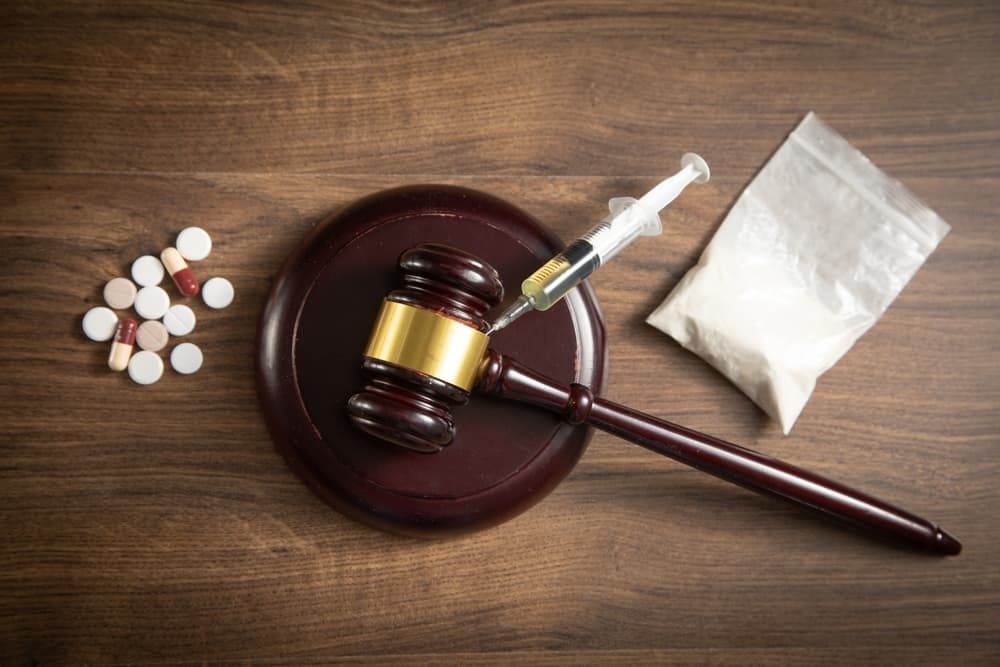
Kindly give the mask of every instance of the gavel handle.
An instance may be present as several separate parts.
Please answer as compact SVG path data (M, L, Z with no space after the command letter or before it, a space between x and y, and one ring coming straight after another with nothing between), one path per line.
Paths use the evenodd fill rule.
M564 385L530 369L510 358L490 349L482 378L476 387L480 392L542 407L561 415L570 424L586 423L703 471L755 491L776 495L887 537L893 537L940 554L954 555L962 551L960 542L933 523L883 501L811 472L757 452L643 413L593 395L588 388L580 384Z

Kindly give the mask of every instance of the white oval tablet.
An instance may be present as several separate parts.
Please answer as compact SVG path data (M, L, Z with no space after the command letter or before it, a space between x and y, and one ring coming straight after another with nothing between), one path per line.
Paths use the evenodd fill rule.
M194 330L196 322L196 317L194 312L189 306L182 304L178 304L170 307L163 317L163 324L170 335L177 336L183 336L189 334Z
M170 300L168 295L165 290L156 285L144 287L138 291L134 305L135 310L142 318L152 320L158 319L164 316L170 306Z
M167 344L169 340L169 334L166 328L161 322L153 320L147 320L140 325L137 329L135 343L143 350L157 352L163 349Z
M92 308L83 316L82 323L83 332L88 339L98 342L108 341L115 335L118 322L118 316L109 308L102 306Z
M107 304L112 308L120 310L129 308L133 305L137 291L135 284L126 278L122 277L117 277L110 280L105 286L103 293L104 298Z
M174 347L171 352L170 359L171 365L175 371L181 374L192 374L196 372L201 368L203 361L203 355L199 347L191 343L182 343Z
M159 258L151 255L146 255L139 258L133 262L131 269L132 279L139 285L144 287L161 284L164 276L164 268Z
M234 298L234 289L231 283L227 279L220 277L213 277L206 282L202 287L201 292L204 303L208 306L215 309L221 309L230 305Z
M184 259L191 261L199 261L205 259L211 251L212 247L212 242L208 233L203 229L199 227L189 227L182 230L178 235L176 241L176 248Z
M133 355L128 364L128 373L131 379L138 384L143 385L153 384L161 378L163 373L164 367L162 359L155 353L147 350L143 350Z

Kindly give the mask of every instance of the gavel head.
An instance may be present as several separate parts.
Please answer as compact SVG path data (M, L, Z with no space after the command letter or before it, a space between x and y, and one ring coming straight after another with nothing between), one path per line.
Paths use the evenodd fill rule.
M455 429L451 414L451 406L465 403L482 370L488 343L486 313L503 300L503 288L495 268L473 255L444 245L427 243L415 247L401 254L402 288L391 292L384 300L365 351L362 364L368 378L366 386L348 400L348 413L353 423L363 430L381 439L421 452L436 453L452 441Z

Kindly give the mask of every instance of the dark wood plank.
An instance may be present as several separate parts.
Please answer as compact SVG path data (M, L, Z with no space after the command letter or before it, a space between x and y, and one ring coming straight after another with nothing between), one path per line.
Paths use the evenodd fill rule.
M505 667L512 664L537 666L594 665L628 666L647 664L656 665L673 664L712 667L742 667L747 664L764 666L798 664L822 667L843 665L928 664L940 664L943 655L928 656L919 650L895 647L876 651L843 647L834 647L815 650L795 648L761 649L745 650L738 655L713 649L681 649L594 651L514 651L499 653L480 652L474 653L444 653L413 655L327 657L307 660L307 665L377 665L381 667L403 667L432 664L451 664ZM963 649L962 656L972 664L993 664L998 652ZM281 666L302 664L301 660L279 660L266 663ZM228 667L256 664L252 661L235 660L222 663ZM182 667L197 664L192 662L163 662L164 667Z
M0 12L0 61L4 62L0 168L42 170L241 171L347 171L353 173L661 174L676 154L696 146L715 166L747 177L809 107L878 152L887 147L911 149L886 158L884 166L923 173L997 174L996 162L978 149L984 141L995 141L1000 124L994 107L1000 83L998 30L1000 11L995 3L827 2L810 3L702 2L431 2L409 7L363 1L279 4L260 1L227 6L148 0L136 2L8 2Z
M226 6L180 2L4 4L0 13L0 506L0 663L63 663L660 664L988 664L1000 661L1000 458L1000 268L998 143L1000 139L1000 16L994 3L422 3L400 8L375 2L261 3ZM612 343L608 397L831 475L940 522L966 544L961 557L940 560L889 546L599 434L574 472L551 496L522 517L486 533L440 544L391 537L349 522L315 499L283 465L258 414L251 361L257 317L280 261L325 214L382 187L428 181L456 183L504 196L570 238L602 215L608 197L645 192L687 149L703 152L715 171L712 184L687 191L665 217L665 236L636 243L594 278ZM787 438L721 376L642 321L698 257L742 188L809 107L939 211L955 228L879 323L823 379L802 418ZM217 244L197 273L230 277L238 293L231 309L203 315L194 336L207 355L203 372L141 388L104 370L105 346L84 340L78 319L136 256L162 248L186 224L204 225Z

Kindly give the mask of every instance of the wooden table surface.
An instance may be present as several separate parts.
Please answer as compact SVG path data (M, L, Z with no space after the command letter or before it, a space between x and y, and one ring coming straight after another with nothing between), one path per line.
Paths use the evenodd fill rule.
M1000 241L1000 6L991 2L689 2L382 3L4 2L0 19L0 663L415 664L996 664L1000 659ZM937 521L965 543L961 556L941 559L887 544L735 487L599 433L574 472L541 504L506 525L443 543L395 537L347 520L323 504L284 466L257 408L252 362L257 319L279 263L323 217L363 195L394 185L428 182L461 184L508 198L568 239L599 219L608 197L643 193L692 149L712 164L713 182L687 191L669 211L664 236L635 244L594 278L611 340L608 397L832 476ZM695 261L735 198L810 108L934 208L954 229L877 325L826 375L789 438L716 372L643 321ZM142 388L105 369L106 346L83 339L79 318L100 300L101 285L193 223L209 229L217 244L197 273L227 276L237 288L234 306L202 317L192 339L206 352L203 371Z

